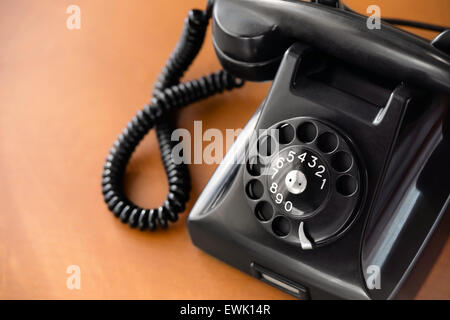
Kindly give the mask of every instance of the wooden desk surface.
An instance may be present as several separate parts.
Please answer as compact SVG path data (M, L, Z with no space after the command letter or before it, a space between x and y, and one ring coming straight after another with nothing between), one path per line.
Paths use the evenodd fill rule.
M60 0L20 1L0 1L0 73L0 298L50 298L225 299L285 299L290 297L206 255L191 244L185 224L186 214L166 232L145 233L125 227L106 210L100 191L100 178L103 162L112 142L126 123L148 99L152 85L178 38L183 21L188 9L195 7L203 8L205 0L188 1L136 0ZM183 110L179 117L179 126L193 129L193 120L203 120L203 128L241 128L265 96L270 84L247 83L244 89L216 97ZM165 196L167 187L154 136L152 132L138 149L131 162L126 177L127 194L137 203L156 207ZM446 0L402 1L377 0L384 16L393 16L450 25L450 2ZM450 298L450 244L448 240L416 298ZM211 46L210 32L205 46L185 78L191 79L220 68ZM216 165L190 165L193 187L189 210L213 172ZM66 9L72 3L81 7L81 30L66 29ZM69 290L66 286L68 265L78 265L81 269L81 290ZM348 0L348 4L361 12L374 1ZM431 37L434 33L420 32L422 36Z

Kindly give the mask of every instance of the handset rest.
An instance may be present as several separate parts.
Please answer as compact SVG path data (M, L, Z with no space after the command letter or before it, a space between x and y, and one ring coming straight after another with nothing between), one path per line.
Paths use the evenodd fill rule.
M291 0L215 0L213 15L213 42L219 59L225 68L236 75L251 80L260 81L272 79L286 49L294 42L301 41L311 45L331 55L361 68L386 77L435 91L443 91L450 94L450 56L434 47L424 39L386 24L382 24L381 29L370 30L367 26L365 17L357 14L321 5Z

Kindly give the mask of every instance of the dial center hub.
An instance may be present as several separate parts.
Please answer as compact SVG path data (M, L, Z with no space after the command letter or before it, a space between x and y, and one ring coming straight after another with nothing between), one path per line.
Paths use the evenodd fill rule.
M286 176L285 180L285 184L288 191L293 194L299 194L305 191L305 190L307 186L307 179L305 175L302 171L298 170L291 170Z

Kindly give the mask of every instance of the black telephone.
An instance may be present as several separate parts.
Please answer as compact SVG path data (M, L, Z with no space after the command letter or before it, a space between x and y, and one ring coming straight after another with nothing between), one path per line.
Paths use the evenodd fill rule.
M335 0L317 0L312 3L292 0L209 0L205 11L194 10L189 13L181 38L155 85L151 102L132 119L111 148L104 167L102 189L107 206L120 220L140 229L155 230L177 220L189 198L190 180L185 164L175 163L170 155L173 148L171 115L176 109L214 94L242 86L245 80L255 81L274 80L265 100L252 117L199 197L188 218L189 233L196 246L231 265L299 298L389 299L395 296L447 208L450 200L450 146L449 117L450 75L450 31L443 27L395 19L388 22L426 28L442 32L432 43L385 23L378 29L368 29L367 19ZM122 190L122 180L128 160L141 139L155 126L169 185L167 200L157 209L140 208L127 199ZM224 70L200 79L183 83L178 82L201 48L210 17L212 21L214 48Z

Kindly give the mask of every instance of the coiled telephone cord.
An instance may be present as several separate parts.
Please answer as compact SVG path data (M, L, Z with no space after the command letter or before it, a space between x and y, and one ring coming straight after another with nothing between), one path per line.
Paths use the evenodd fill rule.
M178 214L184 211L191 187L190 176L186 164L182 163L178 164L172 159L172 152L174 145L170 138L173 128L170 120L178 109L226 90L230 90L241 87L244 82L223 70L214 73L196 80L179 83L180 79L196 57L203 43L210 15L210 7L206 11L196 10L191 10L185 22L182 34L175 48L158 78L154 88L150 104L145 105L128 124L116 140L110 150L103 168L102 183L102 190L105 201L110 211L123 222L143 230L154 230L159 227L168 228L168 222L175 222L178 218ZM123 179L127 165L135 149L148 132L155 127L163 165L168 179L169 189L166 200L157 208L148 209L140 207L127 198L123 190Z

